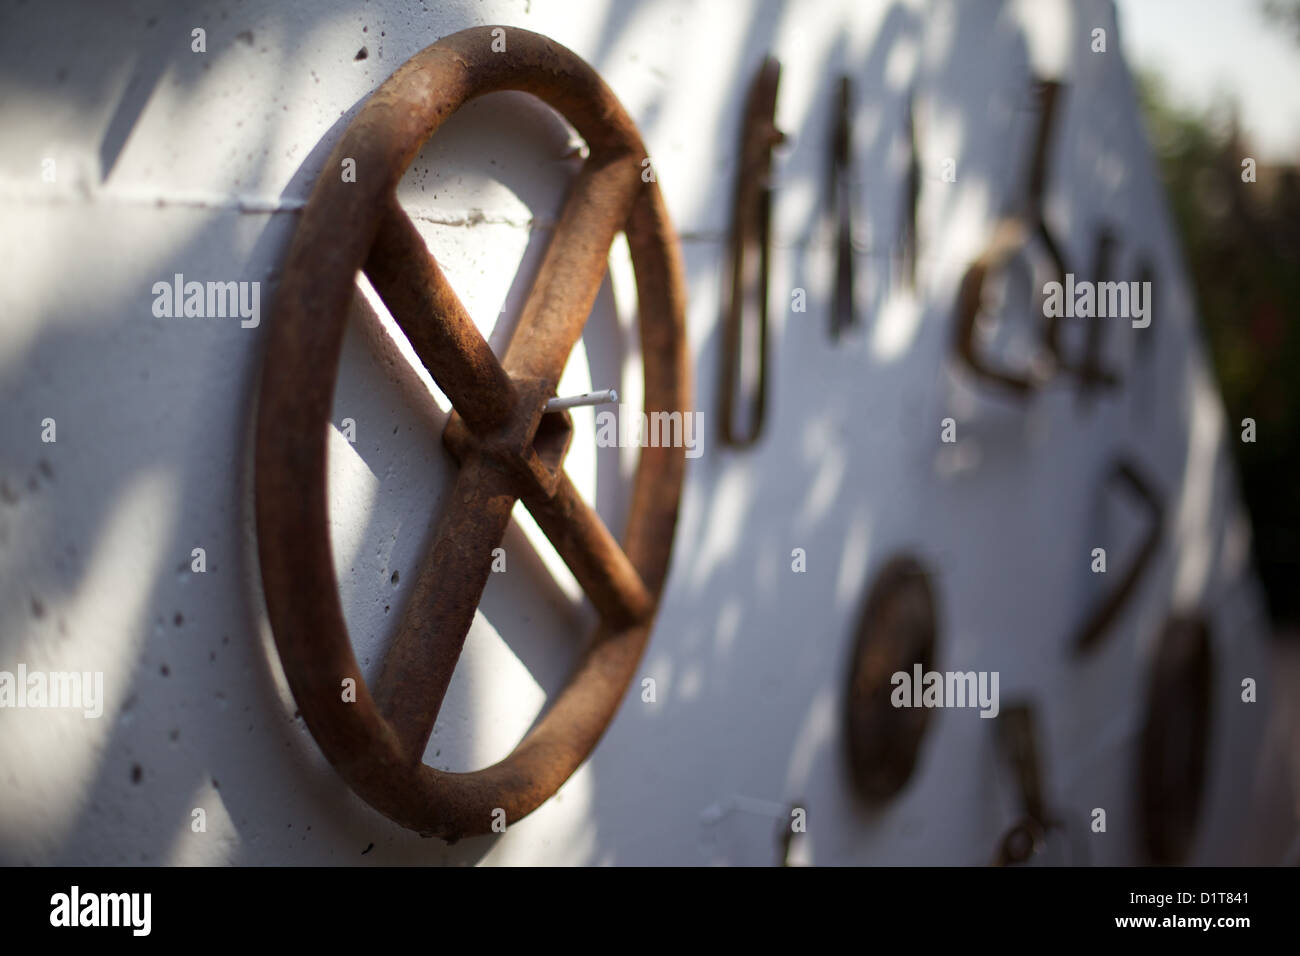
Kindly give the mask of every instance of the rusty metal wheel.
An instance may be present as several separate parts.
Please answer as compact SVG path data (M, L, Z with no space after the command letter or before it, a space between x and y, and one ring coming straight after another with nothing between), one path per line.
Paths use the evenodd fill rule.
M261 568L271 626L290 687L312 734L336 770L371 805L401 825L448 841L489 831L496 818L514 822L548 799L592 751L618 707L648 639L669 563L685 463L683 447L642 448L625 535L619 543L562 471L571 431L567 412L544 412L596 298L614 235L625 230L636 275L646 414L686 412L689 401L683 272L676 240L655 181L643 182L644 146L630 118L600 77L576 55L542 36L517 29L481 27L447 37L413 57L374 93L345 131L304 209L283 269L263 372L256 428L256 510ZM327 434L346 315L363 269L454 409L442 439L461 466L375 688L367 688L348 638L331 557L326 489ZM474 97L500 90L526 90L566 116L591 150L572 188L502 363L494 356L396 199L397 182L422 145L456 109ZM597 634L569 683L512 753L494 766L470 773L438 772L421 759L516 499L523 502L589 596L601 618ZM337 172L346 156L356 161L356 182L343 182ZM341 687L355 680L355 702L344 701Z

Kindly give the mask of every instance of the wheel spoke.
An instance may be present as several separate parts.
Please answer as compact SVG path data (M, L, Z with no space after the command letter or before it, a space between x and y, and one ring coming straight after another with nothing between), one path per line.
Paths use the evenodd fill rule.
M524 503L540 527L572 572L608 626L618 627L642 621L654 612L655 600L646 588L638 572L599 516L581 497L566 474L562 473L559 486L553 497L525 496Z
M515 397L513 385L434 259L417 229L395 200L391 198L365 265L365 272L429 372L473 430L483 434L505 423L514 407Z
M574 183L513 336L505 358L505 366L513 376L541 379L553 387L558 381L572 349L579 338L606 272L610 245L615 235L623 229L638 190L642 187L640 159L623 154L599 163L590 158Z
M418 762L430 735L491 570L492 552L504 535L515 499L507 476L477 456L465 462L445 502L432 547L416 581L396 636L387 654L374 695L380 711L394 729L409 759Z

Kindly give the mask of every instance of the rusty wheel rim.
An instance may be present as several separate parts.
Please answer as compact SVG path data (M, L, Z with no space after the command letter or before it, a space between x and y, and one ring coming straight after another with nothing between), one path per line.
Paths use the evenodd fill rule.
M685 412L689 403L683 272L673 231L656 184L640 176L646 152L632 121L599 76L575 54L537 34L504 27L505 52L492 52L501 28L479 27L447 37L413 57L374 93L344 132L303 212L283 270L262 378L256 429L256 513L263 584L278 654L305 722L333 766L360 797L401 825L448 841L489 831L496 820L516 821L541 805L586 759L615 713L648 639L669 563L685 462L684 447L642 447L624 539L619 543L576 491L561 467L570 437L567 413L543 413L597 294L615 234L625 231L636 275L647 414ZM348 638L332 562L326 490L327 433L347 310L363 269L454 409L442 438L461 468L447 494L430 549L373 692L365 683ZM455 110L477 96L505 89L530 92L565 116L586 140L590 153L574 183L503 362L497 361L395 198L398 181L422 145ZM421 760L515 500L522 499L601 615L596 635L571 680L512 753L491 767L468 773L439 772ZM345 156L356 159L356 182L342 183L337 173ZM341 700L343 679L355 679L355 703Z

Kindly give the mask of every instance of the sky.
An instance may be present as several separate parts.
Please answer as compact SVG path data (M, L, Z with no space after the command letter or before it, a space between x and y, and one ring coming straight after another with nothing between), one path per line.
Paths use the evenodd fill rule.
M1153 69L1163 76L1176 103L1207 107L1218 92L1229 92L1239 103L1241 127L1262 162L1300 162L1300 39L1262 15L1258 0L1116 0L1122 47L1133 70Z

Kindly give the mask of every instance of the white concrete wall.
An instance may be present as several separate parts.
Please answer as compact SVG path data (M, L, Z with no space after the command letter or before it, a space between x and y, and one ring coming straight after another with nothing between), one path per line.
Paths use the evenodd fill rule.
M1211 775L1195 860L1238 861L1264 709L1237 703L1240 678L1254 676L1268 701L1261 612L1225 442L1233 440L1195 333L1193 303L1115 36L1104 56L1089 52L1090 29L1116 30L1110 3L891 2L579 2L160 2L5 5L0 58L0 262L0 666L104 671L107 705L99 721L64 712L0 710L0 861L43 863L773 863L779 814L794 801L809 814L791 859L819 863L984 863L1012 819L1015 797L989 722L968 710L937 713L909 788L877 816L854 806L843 767L840 715L851 627L871 576L896 550L912 550L936 569L942 669L1000 670L1002 701L1029 696L1041 713L1049 796L1070 814L1094 864L1137 860L1132 768L1151 644L1170 607L1200 606L1211 619L1216 659ZM641 127L685 253L696 399L709 424L704 455L690 464L669 585L641 672L658 683L654 705L631 692L594 756L549 803L504 835L445 846L402 830L362 804L331 770L295 712L266 623L252 524L250 430L276 272L303 201L349 117L394 68L440 36L489 22L551 35L596 66ZM1085 272L1099 219L1120 231L1119 269L1150 252L1158 273L1155 369L1085 411L1069 388L1055 387L1025 410L974 386L947 361L956 284L1021 176L1031 113L1024 108L1030 63L1069 82L1047 206L1067 258ZM445 407L387 317L361 304L345 343L334 417L356 419L357 444L333 436L334 556L354 644L371 678L413 580L450 467L437 438ZM482 330L501 347L575 167L566 126L523 94L497 94L465 107L414 161L401 197ZM593 616L559 563L523 520L509 535L510 572L492 577L426 758L437 766L471 770L506 755L562 681ZM794 137L778 158L770 416L765 440L749 453L720 450L713 438L722 262L743 92L768 50L783 62L777 123ZM1109 542L1115 568L1139 536L1143 519L1095 489L1117 451L1133 453L1166 494L1170 527L1148 579L1103 650L1083 665L1071 664L1064 641L1097 592L1088 551ZM855 168L860 181L859 330L835 346L826 335L834 250L822 210L833 84L842 70L856 79ZM625 247L620 246L563 391L610 386L638 399L633 293ZM151 285L180 271L188 278L263 281L262 323L153 317ZM914 294L889 278L905 166L904 103L916 88L923 175L919 285ZM568 468L611 526L622 527L635 450L595 450L591 412L581 413ZM1133 330L1110 331L1113 360L1130 367ZM1091 807L1108 808L1109 832L1084 836ZM939 444L940 419L958 421L957 448ZM791 288L807 289L808 312L789 312ZM191 53L190 30L207 29L207 54ZM793 547L807 549L808 573L790 572ZM189 571L193 547L206 549L207 573ZM191 832L192 809L205 808L207 833ZM45 417L57 420L57 442L40 441ZM42 159L56 159L56 182L42 181ZM957 182L940 177L945 158L956 159Z

